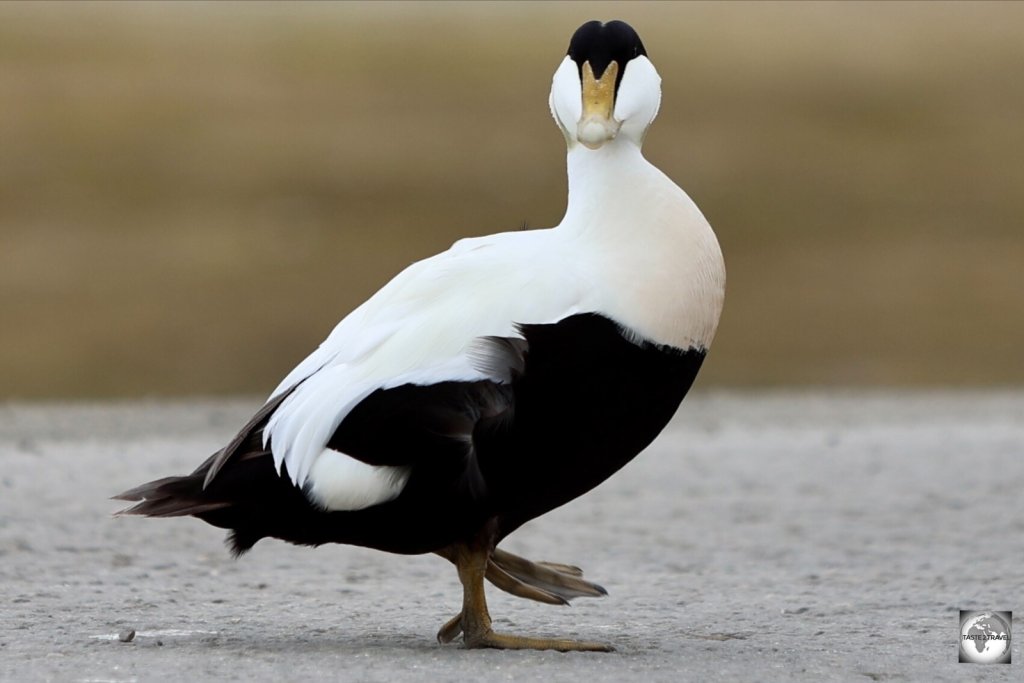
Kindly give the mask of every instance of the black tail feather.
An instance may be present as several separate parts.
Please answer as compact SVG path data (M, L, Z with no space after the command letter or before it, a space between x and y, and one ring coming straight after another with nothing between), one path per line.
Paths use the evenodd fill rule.
M119 511L114 515L139 515L153 517L167 517L196 515L230 506L229 502L221 500L212 500L203 496L202 485L204 478L200 475L192 475L162 478L133 488L114 496L113 499L137 503Z
M112 498L136 503L117 512L114 516L135 515L155 517L195 516L215 526L231 530L227 543L233 555L241 555L267 534L267 519L273 515L266 503L270 500L280 500L273 494L282 493L280 498L293 505L305 502L287 480L277 475L270 452L262 445L262 430L271 412L290 392L285 393L269 402L247 423L227 447L213 454L189 475L167 477L146 483L118 494Z
M207 485L207 472L217 453L190 474L158 479L119 493L112 499L128 501L134 504L117 512L114 516L133 515L152 517L194 516L210 524L231 531L226 542L233 556L241 555L266 536L278 536L295 543L310 544L322 543L325 530L320 519L323 513L309 504L299 488L293 485L285 469L279 474L268 451L261 449L251 449L239 454Z

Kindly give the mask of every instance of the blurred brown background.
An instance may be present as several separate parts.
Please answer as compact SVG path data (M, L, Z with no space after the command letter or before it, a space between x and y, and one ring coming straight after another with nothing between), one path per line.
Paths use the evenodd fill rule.
M445 248L458 237L559 222L565 204L564 145L546 107L550 78L574 29L585 20L623 18L637 28L663 78L664 104L645 146L646 154L691 194L714 225L725 250L730 280L724 319L700 385L986 386L1024 382L1024 4L865 3L451 4L25 4L0 4L0 399L266 392L351 309L407 264Z

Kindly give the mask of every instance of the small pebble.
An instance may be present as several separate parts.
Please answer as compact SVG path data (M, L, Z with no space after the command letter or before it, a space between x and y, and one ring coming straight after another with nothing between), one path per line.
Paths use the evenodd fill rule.
M119 641L122 642L128 643L133 641L136 635L136 631L133 629L129 629L120 632L118 636Z

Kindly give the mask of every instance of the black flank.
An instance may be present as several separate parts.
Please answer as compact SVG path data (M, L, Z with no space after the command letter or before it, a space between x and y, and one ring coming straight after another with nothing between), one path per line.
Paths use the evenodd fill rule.
M381 389L368 396L347 415L327 445L369 464L409 467L409 481L395 500L356 511L325 511L310 503L305 493L292 484L286 472L276 473L271 453L262 447L262 432L272 411L264 411L233 440L230 454L216 453L190 475L163 479L129 490L117 497L138 503L123 513L156 516L192 515L230 531L229 545L239 555L265 536L299 544L346 543L399 553L429 553L471 536L490 519L497 519L500 538L525 522L567 502L597 486L643 450L667 424L690 387L704 359L704 349L684 350L629 340L617 323L599 314L579 314L554 324L521 326L522 339L486 338L479 347L480 363L503 381L448 382ZM207 482L210 468L220 468Z

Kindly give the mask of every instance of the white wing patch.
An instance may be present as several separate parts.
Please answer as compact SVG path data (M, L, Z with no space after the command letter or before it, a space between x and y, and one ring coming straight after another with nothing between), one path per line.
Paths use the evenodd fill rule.
M460 241L447 252L413 264L340 322L315 353L301 362L274 394L295 388L274 412L264 431L264 444L269 444L278 472L285 466L293 482L333 509L353 509L390 500L399 494L409 473L362 463L332 450L321 468L328 441L352 409L374 391L408 384L427 385L445 381L509 381L509 370L480 360L480 337L520 337L515 324L550 324L582 311L606 315L650 342L685 348L709 345L717 323L725 279L717 243L702 216L682 192L667 180L674 192L656 198L663 204L679 204L676 211L648 222L644 235L658 247L635 248L637 237L620 230L583 239L577 231L557 229L513 232ZM588 221L628 224L634 204L589 217ZM692 228L681 230L672 218Z
M410 471L409 467L379 466L369 465L337 451L325 449L315 461L309 474L309 485L306 493L315 503L328 510L337 511L355 511L392 500L400 494L407 481Z
M325 448L331 436L354 407L374 391L403 385L486 379L501 383L510 379L509 369L480 356L479 337L519 337L514 324L551 324L576 313L591 312L605 315L649 342L681 348L708 347L715 334L724 296L725 273L718 241L698 208L671 180L643 159L637 146L609 144L596 153L578 145L568 153L569 201L563 222L555 229L512 232L458 241L450 250L409 266L337 325L325 342L289 374L272 396L292 391L275 410L263 433L279 472L286 466L292 481L334 509L356 509L399 496L409 474L401 468L372 466Z
M456 243L450 251L411 265L366 302L343 319L320 347L297 367L274 393L296 388L276 410L264 429L264 444L270 446L278 473L286 466L290 479L321 506L333 510L354 510L385 502L399 495L409 476L408 468L373 466L325 446L349 412L374 391L408 384L427 385L445 381L507 380L507 373L494 377L472 352L477 339L483 336L518 336L515 323L552 323L576 312L578 303L588 290L586 281L562 263L539 264L560 251L552 246L550 229L526 232L506 233ZM542 297L527 295L530 290L546 292Z

